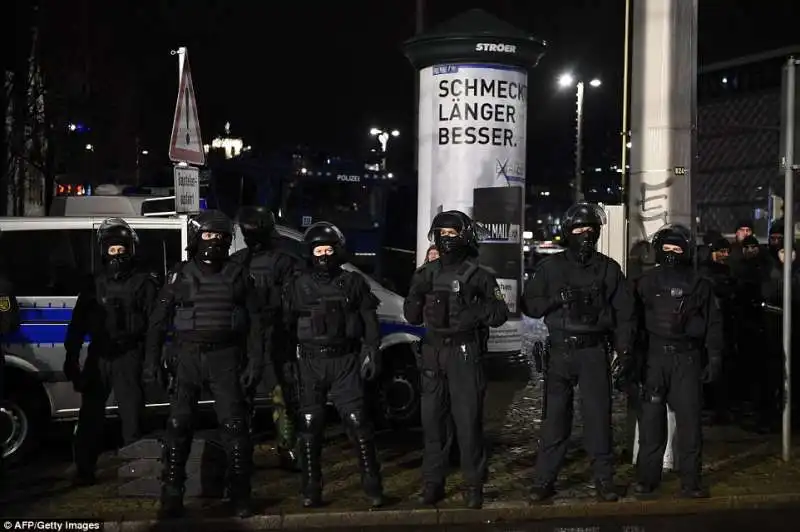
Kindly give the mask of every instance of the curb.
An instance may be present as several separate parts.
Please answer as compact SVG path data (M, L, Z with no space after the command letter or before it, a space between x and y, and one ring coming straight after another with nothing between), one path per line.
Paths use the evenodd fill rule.
M192 518L170 521L105 521L104 532L129 532L182 531L190 529L194 532L207 530L216 532L270 530L293 530L311 528L338 528L399 525L414 526L484 524L495 522L529 521L550 519L691 514L728 510L760 509L800 503L800 493L717 497L701 500L668 500L650 501L624 500L618 503L557 503L532 507L522 502L489 503L481 510L471 510L456 508L392 510L338 512L296 513L280 515L259 515L248 519L226 518Z

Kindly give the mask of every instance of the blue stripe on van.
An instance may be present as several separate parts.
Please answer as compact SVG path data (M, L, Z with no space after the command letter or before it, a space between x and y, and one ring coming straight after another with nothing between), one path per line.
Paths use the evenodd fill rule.
M3 343L18 344L63 344L68 324L71 319L72 308L26 307L20 309L21 325L19 330L2 338ZM420 337L424 336L424 328L405 324L383 322L381 326L381 334L384 336L395 333L408 333Z

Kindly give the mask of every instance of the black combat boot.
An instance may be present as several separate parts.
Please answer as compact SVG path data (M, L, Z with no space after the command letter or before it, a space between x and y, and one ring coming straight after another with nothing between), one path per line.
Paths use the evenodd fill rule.
M323 504L322 495L321 446L321 438L317 436L308 434L303 434L300 439L301 451L302 486L303 506L307 508L319 507Z
M611 480L597 480L595 483L595 491L597 502L616 502L619 498L619 496L616 487Z
M160 502L160 508L158 514L158 520L181 518L184 514L184 506L183 502L184 494L185 468L185 459L186 453L177 445L168 445L164 445L164 454L163 458L164 468L162 474L162 486Z
M371 508L377 508L381 507L385 504L380 467L377 456L374 440L365 436L357 436L356 441L359 461L359 465L361 472L361 481L363 489L369 499Z
M470 486L465 489L463 494L463 498L465 506L469 509L481 509L483 505L483 486Z
M545 482L536 484L531 488L528 499L531 504L545 502L553 498L556 493L553 482Z
M424 485L420 498L420 502L425 505L434 505L445 499L445 490L443 485L441 484L429 482Z
M230 488L230 499L234 515L243 518L250 518L253 514L251 499L251 494L252 456L253 452L252 448L248 442L242 442L236 441L233 445L229 454Z

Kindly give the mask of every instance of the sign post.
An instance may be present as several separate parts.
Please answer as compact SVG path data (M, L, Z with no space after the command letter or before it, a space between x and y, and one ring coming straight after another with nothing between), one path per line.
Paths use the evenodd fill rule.
M187 48L182 46L177 52L179 60L179 88L172 129L169 151L169 156L172 161L177 163L174 170L175 207L176 213L185 213L198 212L200 195L199 178L199 166L205 165L205 155L199 123L194 89L192 81Z
M545 49L543 42L481 10L471 10L426 33L417 35L405 43L405 54L418 71L419 89L418 112L418 174L417 263L423 263L429 243L427 235L432 218L439 212L455 209L473 217L480 224L491 227L491 235L481 247L480 262L495 271L512 314L507 323L491 331L487 349L495 356L518 356L522 345L522 325L519 310L523 272L524 191L526 175L526 128L528 71L537 64Z

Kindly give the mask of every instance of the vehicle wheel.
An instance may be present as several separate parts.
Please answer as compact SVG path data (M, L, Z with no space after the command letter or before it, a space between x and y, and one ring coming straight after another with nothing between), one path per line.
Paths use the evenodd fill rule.
M6 398L0 401L0 447L3 453L3 460L9 463L19 463L35 448L39 440L37 435L42 433L43 427L47 420L43 406L40 399L36 393L31 393L29 388L27 393L23 392L24 386L16 386L7 388Z
M395 428L408 428L420 426L420 401L419 374L411 346L405 345L389 348L384 354L384 360L389 364L378 385L378 390L380 409L380 419L386 424Z

